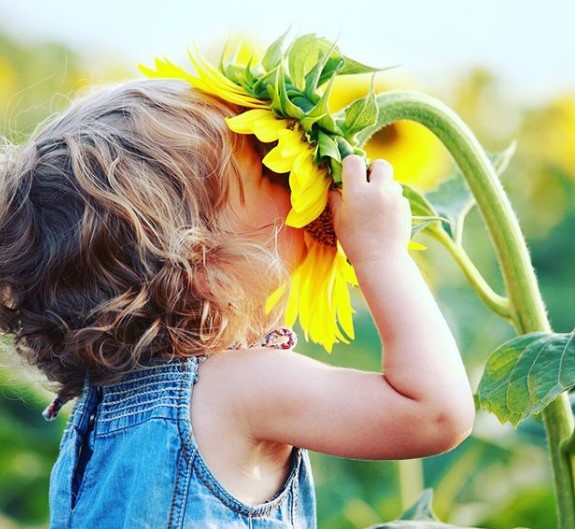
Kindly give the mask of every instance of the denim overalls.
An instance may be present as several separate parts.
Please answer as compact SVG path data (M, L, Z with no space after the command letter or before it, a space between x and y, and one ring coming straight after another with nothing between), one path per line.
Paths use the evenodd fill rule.
M193 386L198 377L199 359L191 358L184 360L162 361L131 373L119 383L103 387L87 385L72 414L62 440L60 454L52 472L50 488L51 529L158 529L281 528L312 529L316 527L315 500L308 456L305 450L294 449L291 472L281 492L271 501L258 505L246 505L227 492L212 474L200 454L192 430L189 412Z

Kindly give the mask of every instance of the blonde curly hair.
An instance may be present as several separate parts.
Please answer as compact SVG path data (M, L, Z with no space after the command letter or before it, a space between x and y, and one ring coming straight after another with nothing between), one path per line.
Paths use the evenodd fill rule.
M193 89L186 82L174 80L140 80L98 90L74 102L68 110L41 128L26 145L7 149L0 163L0 329L15 336L16 350L57 384L61 395L68 398L78 395L87 376L96 386L112 382L137 366L159 357L181 357L218 352L236 342L250 343L273 329L281 318L279 307L267 315L264 310L265 300L288 276L275 248L273 235L265 244L250 235L235 232L225 211L231 182L242 184L234 154L244 140L229 131L223 118L238 113L235 108Z

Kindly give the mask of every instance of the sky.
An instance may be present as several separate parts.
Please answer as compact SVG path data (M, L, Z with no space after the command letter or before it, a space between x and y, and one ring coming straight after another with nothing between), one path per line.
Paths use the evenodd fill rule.
M93 57L95 70L111 56L126 60L129 64L150 63L155 55L164 55L175 60L184 57L186 49L195 43L201 49L216 46L231 35L241 32L266 45L290 27L292 36L313 32L337 42L344 55L374 66L399 65L399 74L433 86L441 86L475 65L487 67L499 76L506 88L520 99L544 97L567 91L575 93L575 30L575 0L395 0L352 0L347 3L335 0L240 0L223 2L216 0L99 0L95 3L76 0L0 0L0 28L20 40L57 40Z

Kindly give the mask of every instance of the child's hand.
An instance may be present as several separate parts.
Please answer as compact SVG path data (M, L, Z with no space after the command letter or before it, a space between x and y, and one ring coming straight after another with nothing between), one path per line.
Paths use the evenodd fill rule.
M330 200L336 234L352 264L356 265L381 259L389 259L392 255L405 254L411 233L411 214L409 202L402 195L402 188L393 178L393 170L390 164L383 160L375 160L367 173L364 159L353 154L344 159L343 166L342 191L331 191Z

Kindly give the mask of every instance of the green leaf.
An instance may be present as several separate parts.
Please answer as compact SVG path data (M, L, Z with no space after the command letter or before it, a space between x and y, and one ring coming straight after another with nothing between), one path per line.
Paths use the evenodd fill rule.
M465 179L461 173L458 173L454 176L444 181L432 192L426 194L426 197L432 205L436 212L448 221L443 223L443 227L448 234L453 238L457 228L463 225L465 217L475 203L473 196L466 183Z
M505 150L494 153L488 155L498 176L502 175L509 165L515 153L516 147L516 143L514 140Z
M475 203L474 197L468 187L465 179L462 173L458 171L451 177L440 183L436 190L425 195L439 215L446 218L448 222L444 223L443 227L450 236L455 239L457 238L456 234L462 233L464 223L467 215ZM489 154L488 156L491 161L496 173L500 176L508 166L512 158L515 151L515 141L509 147L500 152Z
M502 423L508 421L515 426L530 416L539 413L562 393L575 386L575 333L551 333L535 332L519 336L502 345L490 356L478 389L477 399L481 407L494 413Z
M289 29L269 46L264 55L261 62L263 67L267 73L272 70L281 63L283 46L286 37L289 32Z
M438 214L431 203L420 193L406 184L402 184L404 197L407 198L410 203L412 215L422 217L438 217Z
M375 95L373 81L369 93L366 97L358 99L354 101L344 109L345 115L345 119L343 127L347 138L350 139L358 132L373 125L377 120L378 112L378 108L375 101Z
M441 522L434 513L431 504L433 497L433 491L427 488L422 494L415 504L408 509L401 515L400 519L385 523L372 526L368 529L478 529L469 527L455 526Z
M424 230L437 222L444 222L445 220L444 218L435 216L412 216L412 227L411 231L412 235L412 239L419 233L423 232Z

